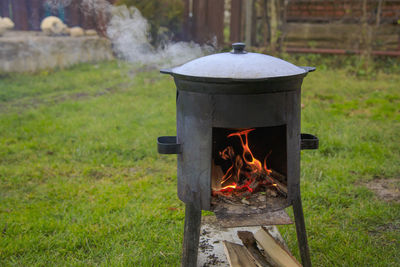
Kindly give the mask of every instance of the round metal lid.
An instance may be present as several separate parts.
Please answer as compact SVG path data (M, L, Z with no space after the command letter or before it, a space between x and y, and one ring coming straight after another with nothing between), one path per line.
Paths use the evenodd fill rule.
M288 62L278 58L258 53L249 53L244 50L245 46L243 43L235 43L231 52L225 53L221 53L207 56L196 59L167 71L161 71L170 74L174 76L190 78L191 77L195 78L241 80L261 80L282 77L294 76L298 75L305 74L309 71L308 69L296 66Z

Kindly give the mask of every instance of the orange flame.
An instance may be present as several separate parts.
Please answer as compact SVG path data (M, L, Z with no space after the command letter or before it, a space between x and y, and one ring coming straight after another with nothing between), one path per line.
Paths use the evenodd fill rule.
M230 179L232 176L232 174L233 164L227 171L223 177L222 178L221 184L222 184L226 181Z
M231 160L232 164L223 176L220 183L222 185L232 178L235 182L231 180L231 184L225 186L220 189L219 192L231 192L235 190L240 190L244 189L250 192L254 191L258 184L271 184L275 186L274 180L269 177L272 171L267 168L266 161L268 154L264 160L264 164L254 157L249 147L248 138L249 133L255 130L254 128L244 130L229 134L226 138L235 137L239 137L243 151L241 157L235 154L232 147L228 147L218 154L225 160ZM240 178L244 179L242 186L237 184L240 183ZM255 181L258 177L262 177L263 180L259 181Z
M238 136L240 139L242 145L243 151L243 159L248 165L253 166L254 166L253 171L253 172L260 171L262 170L262 166L260 161L255 158L254 157L248 145L248 133L256 129L247 129L249 130L245 130L238 132L230 134L227 137L229 138L234 136ZM243 140L242 135L244 135L245 139L245 141ZM250 160L247 159L249 158Z
M226 186L221 188L220 191L222 192L226 192L226 191L230 192L234 190L234 189L238 189L238 190L246 188L248 191L253 192L254 189L250 187L249 188L250 182L247 183L241 186L237 186L237 184L235 183L230 184L232 185L228 185Z
M221 190L232 189L236 189L237 188L237 184L236 183L232 183L234 184L226 186L222 188L221 189Z

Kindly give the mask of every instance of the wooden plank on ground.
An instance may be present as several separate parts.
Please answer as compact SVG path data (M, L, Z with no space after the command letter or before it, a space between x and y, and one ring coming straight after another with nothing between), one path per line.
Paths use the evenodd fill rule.
M298 267L302 265L272 237L265 228L262 228L255 233L254 236L258 243L264 250L265 254L272 260L275 266L284 267Z
M229 263L231 267L257 267L257 266L247 250L244 246L227 241L223 241L225 253L228 259Z

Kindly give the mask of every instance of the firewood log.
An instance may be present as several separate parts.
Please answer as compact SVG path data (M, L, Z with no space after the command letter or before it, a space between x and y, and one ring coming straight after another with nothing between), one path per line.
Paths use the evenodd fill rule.
M247 250L244 246L227 241L223 241L225 253L229 263L231 267L257 267L257 266Z
M262 227L262 228L255 233L254 236L258 243L264 250L265 253L272 262L270 262L273 266L284 267L298 267L302 265L287 251L270 235L266 229Z
M256 239L254 237L253 233L248 231L238 231L237 233L239 238L240 238L250 254L256 263L258 267L270 267L270 265L264 257L258 248L257 245Z

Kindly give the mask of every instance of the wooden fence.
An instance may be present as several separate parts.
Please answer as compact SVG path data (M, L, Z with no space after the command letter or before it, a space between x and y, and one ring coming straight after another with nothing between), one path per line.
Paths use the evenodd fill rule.
M372 50L372 54L400 56L400 27L399 23L400 15L400 0L333 0L329 1L315 0L291 0L285 8L286 9L283 15L281 43L286 51L298 52L307 51L334 53L363 53L361 51Z
M225 0L183 0L185 8L184 11L184 39L189 40L194 40L195 42L202 43L212 42L215 40L218 44L222 44L224 40L223 34L224 26L224 13L225 9L224 4Z
M287 7L286 18L288 22L327 22L338 21L350 23L359 22L363 15L362 4L362 0L332 0L328 1L318 0L289 0ZM367 5L368 21L371 23L376 23L376 18L380 17L380 23L397 23L397 21L400 17L400 0L368 0Z
M384 51L393 51L400 54L400 23L400 0L253 0L182 0L184 4L183 25L183 40L192 40L198 43L215 43L220 46L230 42L245 41L248 45L265 47L290 51L309 49L337 49L358 51L365 48L367 43L373 50ZM44 6L45 0L0 0L0 16L7 16L12 18L16 25L16 30L39 30L40 22L49 11ZM82 4L82 0L69 0L70 4L58 10L50 10L56 16L62 9L64 22L69 26L80 26L84 28L94 28L105 34L108 17L104 12L96 12ZM224 29L229 31L228 41L224 39ZM229 23L225 24L227 13L229 17ZM112 4L117 0L107 0Z
M266 0L183 0L185 4L184 21L184 35L187 40L194 40L200 43L211 42L215 36L219 45L224 45L224 28L229 27L229 42L245 41L248 45L269 47L269 49L284 49L288 51L294 51L298 48L305 49L341 49L347 51L358 51L365 48L365 34L372 36L368 44L373 50L395 51L400 52L399 39L400 0ZM223 24L226 10L230 16L229 26ZM364 24L369 25L366 29Z

